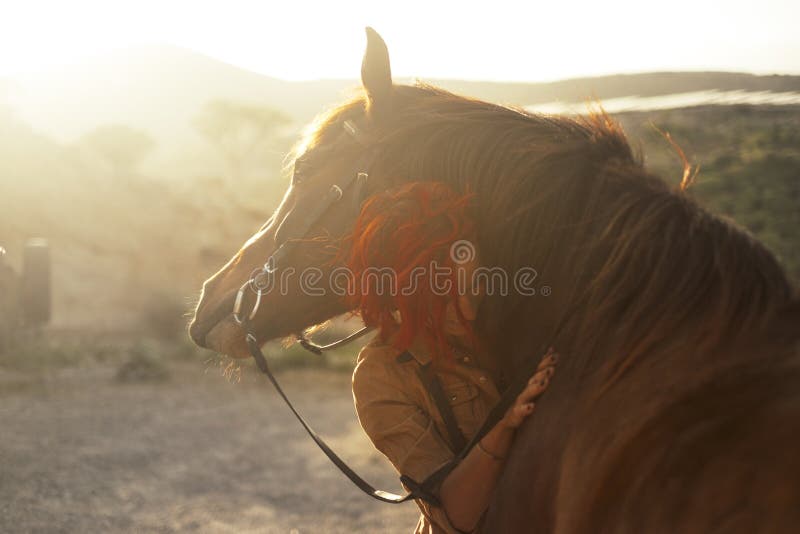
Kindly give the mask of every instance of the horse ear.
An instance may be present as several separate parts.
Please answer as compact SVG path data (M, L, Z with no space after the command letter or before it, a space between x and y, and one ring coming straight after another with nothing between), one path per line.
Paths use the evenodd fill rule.
M372 27L366 27L367 45L362 64L361 72L362 84L369 99L369 109L373 111L377 109L385 109L389 107L392 91L392 83L389 56L386 44L379 34Z

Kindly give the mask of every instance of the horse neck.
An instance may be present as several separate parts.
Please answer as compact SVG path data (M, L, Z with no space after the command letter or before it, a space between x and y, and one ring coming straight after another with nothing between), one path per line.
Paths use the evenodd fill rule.
M575 229L565 229L557 247L551 239L550 274L562 289L557 295L555 286L553 303L534 302L530 309L531 315L562 317L573 312L568 337L559 335L558 340L579 351L607 350L610 373L620 374L644 355L662 346L684 347L709 354L729 343L743 342L764 329L780 307L789 301L793 290L784 272L774 257L763 245L729 223L707 212L685 195L657 185L644 185L634 182L618 188L604 187L584 218L576 218ZM569 218L580 217L581 213L572 213Z

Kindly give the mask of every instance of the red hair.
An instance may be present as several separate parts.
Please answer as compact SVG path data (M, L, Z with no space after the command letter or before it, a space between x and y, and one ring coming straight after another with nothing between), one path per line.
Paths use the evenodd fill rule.
M459 304L458 266L451 257L451 248L456 241L473 238L475 230L470 207L471 194L459 194L447 185L437 182L412 182L369 198L362 209L351 238L351 247L345 249L345 262L350 271L352 285L348 294L349 304L362 318L366 325L378 328L381 339L386 340L393 334L392 344L401 351L409 348L415 339L420 338L429 348L434 356L452 357L445 335L446 304L453 303L456 314L468 333L472 335L471 324L463 317ZM446 268L439 270L437 281L445 280L450 290L434 289L430 273L432 264ZM386 289L384 274L391 277L390 291ZM394 312L400 313L399 325Z

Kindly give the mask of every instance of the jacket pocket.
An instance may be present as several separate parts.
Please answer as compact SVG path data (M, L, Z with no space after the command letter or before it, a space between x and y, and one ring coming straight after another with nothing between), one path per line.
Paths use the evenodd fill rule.
M466 382L459 383L443 384L443 389L449 403L453 407L472 401L478 397L478 391L476 387Z
M478 401L479 391L476 386L467 382L459 381L461 382L443 385L443 389L446 397L459 428L462 434L467 441L472 437L482 422L476 419L479 411L476 405Z

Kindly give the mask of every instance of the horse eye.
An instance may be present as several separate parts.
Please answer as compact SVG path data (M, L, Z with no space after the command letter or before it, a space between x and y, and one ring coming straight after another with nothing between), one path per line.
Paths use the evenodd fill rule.
M330 147L324 146L316 146L306 150L306 151L301 155L295 159L292 180L292 184L295 185L304 181L307 177L311 175L311 169L318 166L320 156L330 152ZM312 160L316 163L312 166Z

